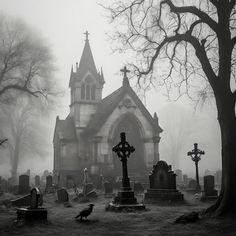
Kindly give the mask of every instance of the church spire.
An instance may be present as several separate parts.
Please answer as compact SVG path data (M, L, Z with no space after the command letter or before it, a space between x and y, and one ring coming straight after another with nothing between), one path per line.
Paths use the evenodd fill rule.
M83 74L87 73L89 70L92 74L93 73L97 74L97 71L93 57L89 42L88 37L89 34L87 30L85 33L84 33L86 37L85 40L85 44L81 58L79 64L79 71Z

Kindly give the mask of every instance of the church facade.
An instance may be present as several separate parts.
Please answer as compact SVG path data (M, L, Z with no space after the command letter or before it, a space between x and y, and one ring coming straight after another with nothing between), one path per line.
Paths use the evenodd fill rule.
M135 177L147 175L149 170L159 159L159 148L160 134L162 130L159 125L156 113L152 117L130 85L127 77L126 68L123 70L124 74L122 86L106 97L102 99L102 90L105 82L102 70L98 72L95 65L87 33L83 52L79 64L76 62L76 68L71 70L69 85L71 96L70 111L66 119L61 119L57 116L53 139L54 151L54 168L53 172L56 181L63 185L67 185L70 180L76 183L81 182L85 166L89 171L90 176L97 178L99 175L116 177L121 175L121 163L116 155L112 151L112 147L118 143L120 139L120 133L125 131L127 141L135 148L135 152L129 157L128 164L129 175Z

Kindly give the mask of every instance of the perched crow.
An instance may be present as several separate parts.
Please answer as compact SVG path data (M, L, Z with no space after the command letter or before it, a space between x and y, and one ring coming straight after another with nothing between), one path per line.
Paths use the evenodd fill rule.
M88 205L89 207L84 209L75 217L76 219L80 217L80 219L81 221L84 216L87 220L87 216L89 216L92 212L94 204L90 204Z

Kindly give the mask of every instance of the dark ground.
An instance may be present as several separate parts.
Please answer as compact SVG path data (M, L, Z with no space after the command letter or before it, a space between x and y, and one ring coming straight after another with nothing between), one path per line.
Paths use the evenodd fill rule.
M204 218L194 223L184 224L178 224L174 223L175 219L179 216L187 212L198 211L207 207L210 203L203 203L198 200L194 199L192 195L185 195L187 203L179 205L151 204L146 205L147 210L138 212L126 212L118 213L105 211L105 206L111 199L104 198L102 194L95 200L90 202L95 204L94 211L88 218L90 220L81 222L74 219L79 211L90 203L80 203L71 201L71 207L66 207L62 204L55 203L56 195L52 194L47 194L44 198L44 205L48 210L48 221L39 223L16 223L16 209L10 208L0 205L0 235L16 235L45 236L49 235L84 236L103 235L101 236L118 235L129 235L136 236L155 235L159 236L174 235L192 235L204 235L211 236L223 235L221 236L229 235L236 236L236 218L231 217L223 218ZM11 197L8 194L5 198ZM139 196L140 200L143 197Z

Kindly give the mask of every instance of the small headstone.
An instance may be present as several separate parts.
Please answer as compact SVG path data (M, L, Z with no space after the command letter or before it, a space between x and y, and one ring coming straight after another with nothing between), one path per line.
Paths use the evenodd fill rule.
M53 185L53 179L51 175L48 175L46 178L46 187L52 187Z
M182 201L183 199L183 194L179 192L176 188L176 174L171 170L171 166L169 165L164 161L159 161L155 166L154 164L153 169L150 175L149 174L150 187L145 194L145 201L148 202L169 201Z
M21 194L25 194L29 193L30 189L29 182L29 176L27 175L20 175L19 178L19 186L18 193Z
M201 199L204 200L209 199L213 199L217 198L217 190L215 190L214 176L210 175L206 176L204 176L204 194Z
M64 188L60 188L62 189L57 190L57 194L58 202L64 202L62 203L67 202L69 201L69 196L67 190Z
M35 209L37 209L39 205L40 197L40 190L37 188L33 188L31 191L31 195L30 208Z
M35 177L35 184L38 188L41 184L40 181L40 177L41 176L37 175Z

